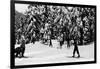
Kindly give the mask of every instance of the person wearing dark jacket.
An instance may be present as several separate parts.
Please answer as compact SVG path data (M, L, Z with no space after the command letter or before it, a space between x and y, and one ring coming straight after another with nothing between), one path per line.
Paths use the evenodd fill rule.
M24 57L25 49L25 37L23 35L22 37L21 48L20 46L21 50L21 57Z
M49 46L49 47L53 47L52 42L51 38L52 40L52 36L51 31L49 28L48 34Z
M74 40L74 47L73 56L71 57L75 57L75 52L77 52L78 56L79 59L80 55L77 44L77 40L75 38Z
M63 39L63 34L61 34L59 38L60 45L60 49L61 49L64 42Z
M78 26L74 27L73 34L74 45L73 56L71 57L75 57L75 51L78 55L78 59L80 56L80 55L78 47L78 40L80 36L78 31L78 27L76 27Z

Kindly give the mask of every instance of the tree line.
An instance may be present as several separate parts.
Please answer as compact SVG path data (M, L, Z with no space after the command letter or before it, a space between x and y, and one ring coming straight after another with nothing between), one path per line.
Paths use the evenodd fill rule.
M24 34L26 38L26 40L27 38L29 42L30 41L30 37L31 39L33 33L35 32L36 39L39 40L40 38L40 32L41 28L46 28L46 25L50 27L47 28L52 28L52 39L58 39L56 38L60 35L59 34L63 33L66 37L67 38L72 39L73 36L77 36L78 35L79 40L79 44L83 45L84 44L89 43L94 41L95 31L95 20L96 14L95 16L96 11L95 13L95 8L83 7L77 7L61 6L45 5L30 4L27 8L29 9L27 10L26 10L24 14L20 13L16 11L15 12L15 32L16 40L20 40L21 35ZM80 33L76 35L74 32L75 31L77 31L77 33Z

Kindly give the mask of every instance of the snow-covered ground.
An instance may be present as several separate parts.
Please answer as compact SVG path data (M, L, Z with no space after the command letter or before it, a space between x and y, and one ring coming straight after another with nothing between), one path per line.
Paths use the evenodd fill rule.
M15 63L16 67L18 65L31 65L40 64L55 63L63 63L76 62L89 61L93 61L94 59L94 43L92 43L89 45L82 46L78 46L80 54L81 57L79 58L72 58L73 52L73 46L72 46L69 48L66 47L66 44L64 44L62 49L57 48L59 47L59 43L55 40L52 40L53 47L48 47L50 46L42 44L39 42L37 42L34 44L31 43L26 45L25 55L24 53L25 57L23 58L15 58Z

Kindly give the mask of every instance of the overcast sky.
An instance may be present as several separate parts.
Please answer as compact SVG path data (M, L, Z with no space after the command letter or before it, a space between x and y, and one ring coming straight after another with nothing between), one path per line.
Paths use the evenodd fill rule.
M24 12L28 9L28 5L30 4L15 4L15 10L22 13L26 13ZM72 7L68 7L68 9L72 9Z
M26 9L27 11L28 7L27 9L28 5L29 4L15 4L15 10L19 12L24 13Z

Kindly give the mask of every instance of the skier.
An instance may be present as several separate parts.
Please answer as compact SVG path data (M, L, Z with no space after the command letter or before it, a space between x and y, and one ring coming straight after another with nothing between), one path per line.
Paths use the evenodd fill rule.
M78 48L78 41L79 35L77 27L75 27L74 30L74 36L73 41L74 39L74 45L73 56L71 57L75 57L75 52L77 52L78 56L79 59L80 55Z
M24 35L22 35L22 39L21 46L21 57L24 57L25 49L25 39Z

